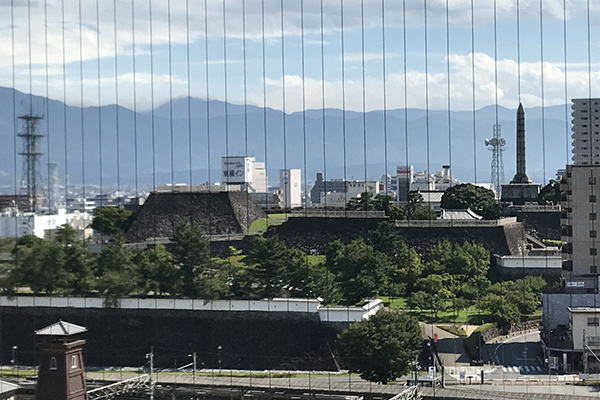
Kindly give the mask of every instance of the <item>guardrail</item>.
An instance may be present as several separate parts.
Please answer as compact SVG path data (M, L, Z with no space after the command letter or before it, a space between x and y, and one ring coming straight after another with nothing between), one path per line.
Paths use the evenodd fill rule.
M517 223L517 217L510 217L496 220L468 220L448 219L426 220L399 220L395 221L396 227L495 227L508 225Z
M333 210L303 209L305 210L292 210L291 215L293 217L316 217L339 218L387 218L385 215L385 211L355 211Z
M149 374L144 374L137 377L118 382L87 391L87 396L88 400L93 400L112 399L116 397L125 395L140 391L141 390L145 392L152 390L152 385Z

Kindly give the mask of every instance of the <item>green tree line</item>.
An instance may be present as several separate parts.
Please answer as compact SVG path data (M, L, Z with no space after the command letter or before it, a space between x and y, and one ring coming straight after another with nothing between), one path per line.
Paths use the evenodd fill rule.
M528 277L522 280L493 283L489 279L490 254L483 246L473 243L453 244L444 240L432 248L430 261L424 262L416 251L405 244L392 222L383 222L366 237L344 244L339 241L330 242L325 258L310 257L300 250L287 248L285 244L275 238L252 237L245 255L232 247L228 258L211 258L209 243L198 225L182 219L174 226L174 233L168 245L158 243L151 248L138 248L125 245L122 234L117 230L112 231L112 238L99 254L91 253L87 241L76 238L74 230L68 226L61 227L52 239L41 239L30 235L19 238L10 249L12 261L4 263L0 286L6 294L28 287L33 293L78 295L97 294L112 298L129 295L216 299L229 298L318 297L328 304L356 304L365 299L380 296L405 297L409 308L429 311L435 316L441 311L459 312L464 309L474 307L499 322L514 321L537 310L540 300L540 293L545 284L541 277Z

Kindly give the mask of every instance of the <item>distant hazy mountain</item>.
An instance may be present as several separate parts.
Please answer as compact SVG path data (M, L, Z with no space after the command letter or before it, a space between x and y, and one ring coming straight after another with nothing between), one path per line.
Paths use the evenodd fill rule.
M127 108L112 106L80 108L22 93L9 88L0 88L0 187L6 192L15 185L15 154L22 150L21 139L15 140L15 122L18 132L23 128L15 116L23 114L31 102L36 113L46 115L40 126L40 132L48 135L42 141L42 172L48 160L58 164L59 180L64 183L66 173L70 185L100 185L112 188L118 183L131 187L137 181L140 188L150 189L152 183L189 182L191 177L193 184L220 180L220 156L248 154L266 162L271 184L277 184L279 168L301 168L311 184L317 171L325 172L327 179L344 177L360 179L378 179L387 170L390 174L395 173L395 167L406 163L406 144L408 140L408 163L415 166L415 170L437 170L444 164L451 163L454 175L461 181L475 181L474 166L476 162L478 182L489 182L492 153L484 146L484 138L491 138L496 117L496 106L483 107L475 113L475 135L473 131L473 113L469 111L450 112L450 122L445 111L413 109L403 110L374 111L364 114L349 111L345 113L337 109L312 110L284 115L281 111L251 106L236 105L193 98L180 98L149 111L135 113ZM554 177L556 169L563 168L570 156L570 124L565 124L565 106L545 107L543 125L541 108L526 109L528 172L532 179L540 183L544 175L543 159L545 142L545 180ZM498 107L498 120L508 144L504 153L505 180L509 181L515 173L515 110ZM16 155L16 178L20 181L22 166L21 156ZM429 132L429 153L427 149L427 132ZM207 107L211 118L207 123Z

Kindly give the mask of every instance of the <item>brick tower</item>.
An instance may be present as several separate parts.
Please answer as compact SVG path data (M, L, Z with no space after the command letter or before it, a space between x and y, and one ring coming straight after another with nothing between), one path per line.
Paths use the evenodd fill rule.
M36 340L41 352L36 390L35 395L35 400L87 400L87 394L85 380L85 372L83 364L82 349L85 343L83 335L87 330L86 328L65 322L61 321L47 327L36 331Z

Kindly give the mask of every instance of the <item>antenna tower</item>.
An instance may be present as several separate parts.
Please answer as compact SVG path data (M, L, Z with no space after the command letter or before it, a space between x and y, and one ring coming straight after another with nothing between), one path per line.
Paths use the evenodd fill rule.
M23 139L23 151L19 153L23 158L23 169L22 178L26 185L26 191L27 197L30 203L30 211L36 212L38 204L37 193L38 195L38 179L40 176L40 158L42 154L39 147L40 140L44 135L38 133L37 128L39 121L45 117L42 115L36 115L30 110L29 114L19 116L18 119L23 120L23 132L17 134L17 136Z
M492 153L491 176L490 180L498 197L500 194L501 186L504 182L504 171L502 154L505 150L506 143L505 139L501 137L501 125L495 124L493 128L493 138L490 140L485 138L485 144Z

